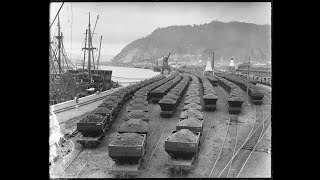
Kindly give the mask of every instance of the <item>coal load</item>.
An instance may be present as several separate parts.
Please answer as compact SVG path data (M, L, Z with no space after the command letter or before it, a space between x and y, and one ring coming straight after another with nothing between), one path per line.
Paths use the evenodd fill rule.
M169 141L180 142L193 142L193 143L197 142L198 138L196 134L195 134L191 131L187 129L182 129L173 134L168 138Z
M131 119L129 120L124 122L120 127L118 131L118 133L148 133L148 123L146 121L139 119Z
M192 98L195 99L196 99L200 101L200 97L194 94L192 94L187 96L186 97L185 99L187 100Z
M195 103L199 105L200 104L200 100L195 98L191 98L187 99L184 103L184 104L188 104Z
M202 108L201 106L193 102L194 103L192 103L185 105L183 109L195 109L200 111Z
M190 109L186 110L181 113L179 118L182 119L193 117L194 117L201 120L203 119L203 115L199 110L193 109Z
M119 104L111 100L105 100L107 101L103 101L98 107L114 108L116 108L118 105Z
M137 104L141 105L140 104L144 105L148 105L148 101L147 101L143 99L139 99L141 98L137 99L139 98L132 100L131 100L129 104L132 105L136 105L134 104L139 105Z
M175 100L179 99L179 96L178 96L174 94L166 94L168 95L164 96L164 100L165 98Z
M87 114L84 118L79 121L83 123L86 122L92 122L96 123L101 122L103 121L105 117L101 115L95 114Z
M144 137L142 135L135 133L120 133L122 134L117 134L116 136L110 144L112 145L121 146L137 146L142 144L144 140Z
M106 116L111 114L112 113L110 109L103 107L97 107L99 108L95 108L92 112L91 110L91 114L99 114L103 116Z
M219 98L215 95L211 93L209 93L205 95L204 94L203 99L215 99Z
M161 99L159 102L159 106L160 105L162 111L173 111L175 106L177 102L177 100L170 99L168 98L163 98L165 99Z
M126 114L125 121L132 119L140 119L148 121L149 120L148 113L141 111L132 111L134 112L129 112Z
M146 105L138 104L136 105L131 105L126 108L127 113L128 112L133 111L141 111L148 112L148 107Z
M191 118L184 119L178 122L178 126L186 126L197 127L201 127L203 122L203 121L198 119L194 117L189 117Z

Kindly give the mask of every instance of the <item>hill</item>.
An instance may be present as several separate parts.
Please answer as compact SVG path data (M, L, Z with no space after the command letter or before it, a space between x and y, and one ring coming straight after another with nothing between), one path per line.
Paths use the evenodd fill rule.
M149 35L144 38L138 39L124 47L121 52L112 59L112 63L133 63L140 62L146 59L152 60L157 59L170 52L171 54L169 61L173 59L184 61L207 60L212 58L212 52L214 49L215 55L215 59L230 59L232 56L236 58L235 63L239 63L247 60L249 54L254 62L266 63L271 60L271 25L259 25L250 23L238 22L226 22L212 21L211 23L199 25L171 26L164 28L159 28L155 30Z

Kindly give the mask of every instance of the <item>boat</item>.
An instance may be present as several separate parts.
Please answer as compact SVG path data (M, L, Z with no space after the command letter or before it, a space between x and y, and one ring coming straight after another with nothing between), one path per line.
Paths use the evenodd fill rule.
M116 83L111 80L112 74L112 70L103 70L99 69L99 64L101 45L102 37L101 35L100 42L99 55L95 64L94 58L94 54L93 50L98 48L94 48L92 44L92 38L95 28L91 33L90 14L89 12L89 22L88 27L86 30L85 47L81 49L84 50L84 56L82 66L82 68L78 68L72 64L72 63L68 58L63 45L63 35L60 29L60 20L58 15L58 36L54 36L53 40L50 44L50 55L49 53L50 69L49 75L50 77L50 82L49 105L51 105L67 101L72 100L76 97L80 98L81 97L87 96L97 92L105 91L110 89L120 87L120 84ZM96 24L98 20L99 14L97 17ZM86 61L86 53L87 55L87 64Z

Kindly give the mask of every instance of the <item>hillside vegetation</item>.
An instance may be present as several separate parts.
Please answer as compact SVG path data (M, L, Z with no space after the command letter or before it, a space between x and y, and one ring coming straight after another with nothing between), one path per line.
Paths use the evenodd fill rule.
M250 23L236 22L230 22L228 23L216 21L212 21L211 23L199 25L175 26L171 26L164 28L158 28L145 38L137 39L123 48L121 52L114 57L112 61L114 63L131 63L143 61L145 59L155 60L170 52L171 54L170 59L175 58L182 60L207 60L212 58L212 52L215 51L215 59L219 59L223 56L223 59L230 59L232 55L238 62L247 61L247 57L251 55L251 60L262 63L266 63L271 60L271 25L258 25Z

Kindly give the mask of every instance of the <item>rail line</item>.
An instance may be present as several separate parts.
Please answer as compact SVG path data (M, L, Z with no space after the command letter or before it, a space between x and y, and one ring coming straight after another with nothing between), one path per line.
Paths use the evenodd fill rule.
M154 149L151 154L151 155L146 164L145 167L148 167L148 165L150 161L153 157L153 155L158 146L159 143L163 134L166 129L168 124L166 124L166 125L160 136L159 140L158 140L156 145Z
M244 167L251 156L252 152L253 153L257 146L260 142L265 134L266 134L267 130L271 127L271 123L266 130L262 135L260 139L258 141L254 147L254 148L250 153L245 162L241 168L239 172L236 177L238 178Z
M260 124L258 128L257 128L250 134L248 136L245 141L244 141L240 147L236 152L233 157L232 157L228 163L222 171L223 172L232 161L233 163L234 158L238 155L239 152L243 147L250 139L255 133L262 125L271 114L270 114L262 121L264 122ZM233 164L229 165L232 166L232 165Z
M70 162L65 168L62 173L57 177L59 178L61 178L59 177L65 173L65 172L78 156L84 149L83 146L81 149L77 154Z
M233 159L235 155L235 153L233 153L233 155L229 162L228 163L223 169L221 172L218 177L222 176L221 175L228 166ZM256 120L258 118L255 118L255 121L254 125L252 127L250 132L246 138L243 144L244 144L251 134L253 132L254 126L255 125L257 121ZM230 167L229 169L227 174L229 174ZM242 147L241 145L240 149ZM237 150L236 154L238 152ZM256 110L256 105L255 108ZM237 142L236 143L237 145ZM231 168L231 165L230 166Z
M82 147L82 148L78 153L67 166L63 171L58 177L58 178L65 173L65 172L74 161L84 149L84 147ZM79 171L74 178L77 178L80 173L83 169L87 163L87 160ZM80 135L80 134L76 129L73 134L75 133L75 135L73 135L74 136L69 139L76 137ZM148 141L151 136L153 132L156 128L154 128L152 132L147 141ZM152 114L156 109L156 107L154 107L151 113ZM159 122L157 126L156 127L161 123Z
M85 101L80 103L79 101L78 106L80 107L86 105L102 100L106 98L106 96L108 96L117 91L118 90L119 90L123 87L121 87L111 90L106 90L108 91L112 91L107 94L99 97L94 97L93 99ZM64 112L69 110L74 109L76 104L72 104L74 105L70 105L66 107L58 109L53 111L55 114L60 114L58 113ZM70 102L73 101L72 99ZM103 91L102 93L104 93ZM87 95L86 97L88 97Z
M226 142L228 134L229 134L231 119L230 115L229 113L228 120L228 125L225 137L224 138L223 144L222 145L219 151L218 156L216 159L212 168L209 175L209 179L212 175L213 171L215 168L217 164L217 163L220 159L221 154ZM225 103L223 103L225 107L227 110L228 112L228 107L226 101L223 102ZM217 89L219 89L220 92L224 90L221 90L218 86ZM238 125L236 128L236 132L237 130ZM224 94L226 93L221 93Z
M236 138L236 142L232 157L229 161L228 163L223 169L220 173L218 177L219 179L220 177L223 173L227 167L229 167L227 173L226 177L228 177L232 164L234 156L235 158L235 153L234 153L237 146L236 147L237 143L237 139ZM250 133L248 135L245 140L246 141L253 131L256 124L258 124L258 123L257 119L260 119L256 117L258 116L257 115L256 113L256 116L254 124L251 129ZM263 111L261 107L262 120L262 122L264 117L263 115ZM255 106L256 112L257 112L257 106ZM241 147L243 146L239 147L239 150ZM231 165L230 163L231 161ZM238 151L237 152L238 154Z

